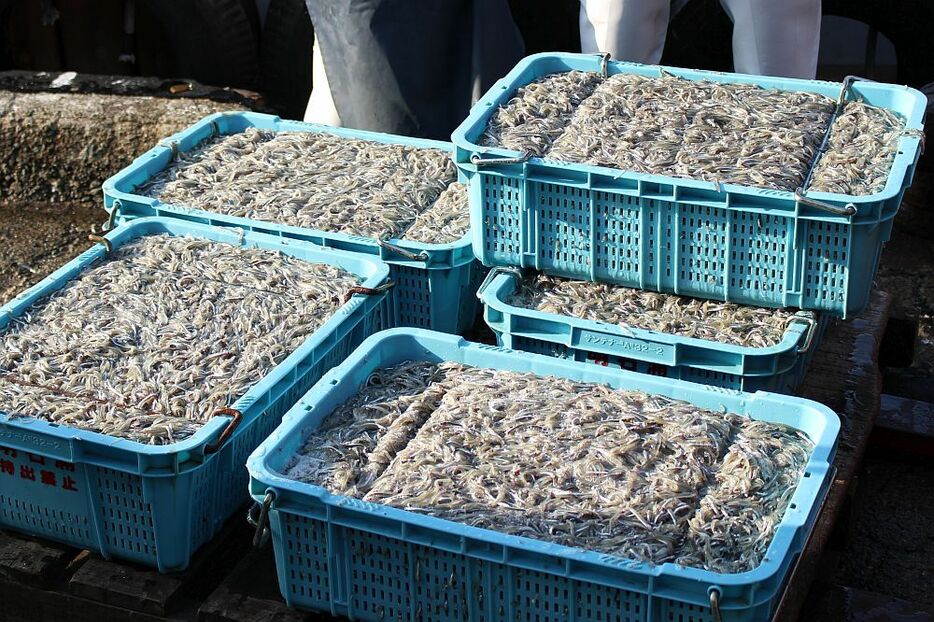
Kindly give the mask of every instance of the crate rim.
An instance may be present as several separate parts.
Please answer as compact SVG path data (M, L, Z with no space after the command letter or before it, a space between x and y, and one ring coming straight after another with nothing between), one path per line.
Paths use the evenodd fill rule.
M116 248L141 237L163 233L204 237L210 232L216 233L213 240L238 245L248 242L262 243L292 257L303 251L308 262L338 265L342 261L357 267L344 269L363 279L361 286L375 287L386 281L389 271L388 264L374 257L319 246L296 240L285 240L264 234L159 217L142 217L118 226L104 236ZM17 434L37 434L65 443L86 443L105 446L135 456L171 456L188 453L203 454L205 448L228 425L228 417L212 417L193 435L179 442L161 445L152 445L64 425L50 423L39 419L0 412L0 443L15 442ZM252 385L231 407L244 411L280 380L292 373L290 363L296 361L331 338L344 316L351 314L364 304L364 295L354 294L348 302L343 304L307 339L259 381ZM0 307L0 331L36 301L59 289L108 253L100 242L91 247ZM20 451L41 450L41 446L16 446ZM178 473L163 473L167 477Z
M824 480L830 471L840 425L838 416L825 405L806 399L765 392L746 393L620 370L607 371L601 368L563 361L546 356L468 342L465 338L419 329L394 329L380 332L368 338L342 363L324 375L284 417L282 423L247 459L251 496L260 503L269 491L276 496L272 511L282 510L312 517L301 499L307 496L328 507L337 507L360 515L374 514L407 525L413 525L458 536L462 546L466 540L490 542L507 548L559 557L565 564L564 576L572 576L576 566L615 572L635 572L647 581L645 588L626 584L625 589L658 595L653 580L664 577L691 580L712 588L749 586L766 580L782 570L783 561L794 539L794 530L806 524L810 513L818 508L826 488ZM651 564L479 528L331 493L322 487L289 479L270 464L270 458L291 435L302 435L302 426L309 404L333 391L353 368L367 361L383 342L401 339L417 343L419 355L432 358L432 347L454 347L460 350L484 350L508 355L518 361L535 362L549 371L576 367L587 373L590 382L605 382L621 385L635 384L639 390L668 394L679 388L690 389L692 393L710 393L728 401L734 410L756 404L787 407L789 402L808 411L807 416L819 421L821 427L804 470L811 475L802 477L775 532L762 562L754 569L740 573L726 574L669 563ZM612 579L602 579L590 573L587 581L614 586ZM522 566L516 559L504 561ZM461 551L465 555L476 556L468 551Z
M530 70L536 77L547 74L538 70L543 63L557 61L572 69L601 71L602 55L561 52L542 52L525 57L501 79L494 84L471 108L468 115L452 133L452 142L456 145L455 161L460 168L475 173L502 175L495 165L480 167L471 163L462 151L501 157L514 158L522 155L519 151L496 147L479 146L471 136L480 134L498 105L506 102L513 94L514 86L526 84L522 75ZM573 170L606 179L628 178L643 183L672 186L676 196L678 188L689 188L714 193L727 209L732 209L730 197L766 197L782 202L782 211L794 211L797 216L799 203L795 198L793 191L775 190L737 184L712 182L662 175L639 173L597 165L570 163L539 157L527 159L527 164L561 172ZM666 73L690 80L711 79L716 82L750 84L782 90L798 90L836 97L842 85L836 82L775 77L702 70L611 60L607 64L609 74L630 73L658 77ZM912 163L901 154L913 153L916 162L922 137L903 134L898 143L898 154L892 164L884 188L878 193L860 196L826 192L807 191L807 198L830 203L852 203L858 208L861 204L876 203L895 197L901 192L904 179ZM902 91L913 100L909 113L904 115L907 130L922 130L927 98L918 90L910 87L863 80L854 83L853 87L871 85ZM821 220L849 222L856 216L835 216L821 213ZM600 192L625 193L624 189L601 188Z
M517 275L507 270L500 270L488 283L478 291L478 296L484 304L500 312L554 323L559 322L575 328L610 334L615 336L637 339L650 343L661 343L672 346L685 345L708 348L715 347L719 350L739 355L750 356L765 356L782 354L796 347L809 330L805 322L790 319L780 342L774 345L761 348L716 342L695 337L685 336L634 327L627 327L628 333L618 325L515 306L505 301L505 297L512 293ZM812 320L815 327L818 321L816 317ZM816 316L819 312L810 312Z
M281 224L275 222L227 215L177 204L162 203L159 199L134 193L137 185L130 180L151 161L165 159L170 163L176 153L190 151L202 141L217 135L230 135L242 132L242 129L231 132L221 131L219 122L236 118L250 127L278 131L300 131L332 134L337 136L412 147L433 148L448 152L453 161L453 145L449 142L404 136L366 130L336 127L299 121L285 120L276 115L244 111L225 111L211 114L161 141L135 159L127 166L104 181L102 188L105 199L105 209L109 212L115 211L114 203L118 201L117 212L124 203L143 205L150 210L193 217L221 226L237 226L248 229L300 239L304 236L312 235L345 243L371 247L373 254L383 255L383 251L373 238L348 234ZM392 259L393 263L429 268L442 266L432 266L432 255L469 249L472 238L469 228L457 241L439 244L392 238L390 243L415 253L425 252L430 256L427 262ZM468 253L454 267L468 263L474 259L472 253ZM153 178L147 174L146 180Z

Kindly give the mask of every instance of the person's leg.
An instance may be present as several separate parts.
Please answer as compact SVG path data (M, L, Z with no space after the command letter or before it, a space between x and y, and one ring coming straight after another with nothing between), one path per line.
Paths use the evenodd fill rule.
M722 5L733 21L733 51L735 71L741 73L814 79L817 67L821 19L821 0L721 0Z
M670 0L581 0L579 24L581 37L582 52L587 53L609 52L614 59L654 64L658 64L662 58L670 11Z
M312 70L313 88L311 92L304 116L304 121L339 127L341 126L340 116L335 106L328 82L323 60L316 37L313 48L313 61Z

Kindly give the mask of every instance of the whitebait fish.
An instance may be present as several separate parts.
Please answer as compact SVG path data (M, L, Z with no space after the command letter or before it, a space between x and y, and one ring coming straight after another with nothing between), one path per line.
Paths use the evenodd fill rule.
M759 565L803 471L813 444L789 427L708 411L682 401L566 379L444 363L407 362L375 372L355 396L333 412L297 454L286 471L289 477L324 486L330 491L485 528L653 563L671 562L723 572L741 572Z
M466 186L458 181L450 185L438 198L432 207L418 215L414 222L405 232L404 239L419 241L428 241L438 244L453 243L462 238L469 229L469 212Z
M795 310L762 308L639 290L615 285L573 280L538 274L531 277L525 277L506 301L513 306L606 323L661 332L743 346L760 348L772 346L781 342L790 322L795 315Z
M829 140L829 148L817 163L809 189L815 191L831 192L857 196L878 193L884 188L898 148L898 143L904 132L904 123L899 117L890 111L870 106L860 102L849 102L833 125Z
M297 260L275 251L235 246L187 236L153 235L125 244L58 290L30 307L0 334L0 410L12 416L25 416L146 443L165 445L194 434L218 409L231 405L309 337L343 302L344 297L360 280L340 268Z
M583 100L591 94L601 81L600 73L571 71L545 76L519 88L514 96L493 114L484 133L479 140L481 145L507 148L525 152L532 156L543 156L564 131L574 112Z
M620 73L600 81L596 74L566 73L548 75L517 91L515 96L493 113L479 144L501 146L558 161L605 166L623 170L790 191L801 188L814 161L818 162L808 188L859 195L875 192L885 183L905 122L888 111L856 101L848 102L833 124L828 151L818 160L818 151L837 103L833 99L811 93L765 89L754 85L687 80L673 76L650 77ZM540 92L547 85L556 85L550 98Z
M411 239L428 243L443 243L461 238L469 227L466 200L458 198L463 186L456 184L457 173L448 153L435 148L419 148L340 137L322 132L270 132L251 128L241 133L212 138L191 151L180 154L178 160L138 189L142 194L160 199L163 203L201 209L226 215L373 238L386 237ZM407 233L414 225L416 232Z

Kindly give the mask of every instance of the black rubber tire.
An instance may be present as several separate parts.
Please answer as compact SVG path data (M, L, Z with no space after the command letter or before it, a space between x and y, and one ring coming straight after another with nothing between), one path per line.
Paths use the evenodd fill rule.
M268 105L284 118L302 119L312 87L312 67L314 31L304 0L273 0L269 6L262 33L260 58L263 90Z
M250 18L242 0L140 0L147 10L159 20L164 27L177 63L177 77L190 77L208 85L258 89L260 76L258 53L258 44Z
M893 43L898 61L897 83L918 87L934 80L934 36L931 31L934 26L934 2L927 0L823 0L823 14L851 18L873 26ZM732 24L717 0L692 0L676 15L670 24L663 63L678 66L727 71L732 67L731 42Z

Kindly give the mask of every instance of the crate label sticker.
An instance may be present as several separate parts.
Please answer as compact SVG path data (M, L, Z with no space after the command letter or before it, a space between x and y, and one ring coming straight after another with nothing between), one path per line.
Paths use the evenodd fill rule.
M0 446L0 483L6 478L15 478L24 482L31 482L38 486L43 486L60 489L71 492L78 492L77 483L75 476L75 464L38 455L11 448Z
M649 565L638 561L610 555L600 555L599 558L602 563L613 566L618 568L627 569L642 567Z
M62 449L63 445L60 441L31 433L17 430L0 429L0 441L6 440L22 444L26 444L43 449L58 450Z
M581 331L581 337L582 345L595 345L605 347L611 347L616 349L638 353L660 356L666 354L666 348L658 344L652 344L619 336L587 331Z
M598 353L588 352L586 359L587 362L607 367L629 371L634 371L651 375L665 377L670 376L671 368L667 365L656 363L648 363L631 359Z

